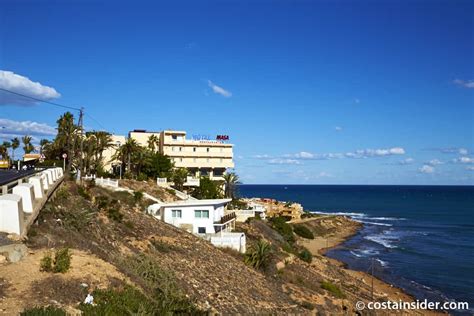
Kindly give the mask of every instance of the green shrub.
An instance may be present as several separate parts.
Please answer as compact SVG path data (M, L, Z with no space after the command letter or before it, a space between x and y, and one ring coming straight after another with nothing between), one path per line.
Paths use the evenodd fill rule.
M154 302L149 298L136 289L130 286L126 286L123 290L112 290L108 289L102 290L95 290L92 294L94 298L94 305L81 303L78 308L86 315L153 315L154 307Z
M45 272L51 272L53 269L53 260L50 252L47 252L40 261L40 271Z
M340 288L336 285L328 281L322 281L321 284L321 288L322 288L333 294L335 297L340 298L345 298L345 295Z
M154 301L153 310L155 315L170 314L191 314L193 315L201 313L184 294L175 282L176 278L173 273L162 269L152 256L144 254L132 256L125 259L122 264L132 275L141 280L148 289L145 293L149 293Z
M298 257L302 260L306 262L311 263L312 259L312 255L311 253L308 249L304 248L298 255Z
M55 273L64 273L68 271L70 267L71 261L71 255L68 248L63 248L58 250L57 249L54 260L54 265L52 271Z
M48 307L35 307L25 310L24 311L20 313L20 315L25 316L65 316L67 315L65 311L63 309L51 306L46 306Z
M244 258L245 263L255 268L256 269L265 268L268 264L270 260L271 254L271 247L270 243L266 242L267 241L261 239L250 248L245 255L245 260Z
M95 203L98 209L101 210L105 209L110 203L110 199L106 196L97 196L95 200Z
M89 193L85 187L83 186L78 186L78 194L82 197L87 200L90 200L91 197Z
M111 208L107 209L107 217L117 222L122 222L123 218L123 214L116 208Z
M295 233L300 236L307 239L314 239L314 236L312 232L306 226L302 225L294 225L294 233Z
M134 200L136 204L142 201L144 194L142 191L134 191L133 194Z
M286 223L286 218L282 216L278 217L276 217L271 219L272 227L278 232L282 235L282 236L288 243L293 244L295 241L295 239L292 228L290 224Z
M309 310L313 310L315 308L314 304L311 303L307 301L303 301L301 304L302 307Z

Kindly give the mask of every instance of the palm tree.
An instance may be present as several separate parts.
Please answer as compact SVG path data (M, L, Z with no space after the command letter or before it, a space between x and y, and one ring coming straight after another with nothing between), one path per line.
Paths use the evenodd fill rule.
M8 152L6 146L3 144L1 144L0 147L0 157L1 155L2 159L6 159L8 156Z
M2 145L3 150L1 151L4 151L4 154L2 154L3 158L7 158L7 159L9 158L8 149L11 148L11 143L7 141L4 141Z
M11 140L12 155L12 159L14 162L15 156L15 151L20 145L20 140L16 137L12 139Z
M225 192L224 192L226 197L234 199L236 194L236 185L240 183L238 175L236 173L230 172L232 173L227 173L223 175L225 187Z
M138 152L141 148L141 147L137 142L136 140L129 138L125 143L118 148L117 149L112 159L117 159L121 161L122 165L123 166L127 166L125 171L131 172L132 158L134 158L134 153Z
M81 136L77 133L78 127L74 123L74 116L70 112L66 112L57 120L58 128L57 127L58 133L55 140L55 144L59 151L67 154L67 162L66 171L69 172L70 171L72 162L75 157L75 146L77 138Z
M23 149L25 154L28 154L34 151L34 147L31 143L32 137L28 135L26 135L22 137Z
M50 141L46 139L41 139L40 142L40 154L43 154L43 152L45 148L49 143L50 145Z
M188 170L185 168L177 168L172 171L172 174L171 179L174 183L174 186L176 190L182 191L184 186L185 181L186 182L188 174Z
M152 135L148 137L148 148L153 152L154 152L158 149L159 143L159 138L154 134L152 134Z

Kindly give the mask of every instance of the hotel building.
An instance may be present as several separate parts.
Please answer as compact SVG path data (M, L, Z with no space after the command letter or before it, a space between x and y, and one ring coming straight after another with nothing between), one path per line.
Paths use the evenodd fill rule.
M190 176L196 177L203 176L208 176L214 180L221 180L226 170L234 167L233 156L233 145L226 142L227 137L218 136L215 140L205 139L201 137L200 139L187 139L185 131L166 130L159 132L151 132L144 130L134 130L128 133L129 138L136 140L139 145L147 147L149 137L155 135L158 140L158 151L163 154L168 156L174 163L175 167L183 167L188 169Z

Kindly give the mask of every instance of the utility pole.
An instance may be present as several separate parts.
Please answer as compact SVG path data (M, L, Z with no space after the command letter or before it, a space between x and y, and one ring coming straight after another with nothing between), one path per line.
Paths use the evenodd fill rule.
M372 258L371 261L371 299L373 302L374 292L374 258Z
M79 164L79 168L78 175L79 179L78 179L81 184L82 182L83 162L83 136L84 138L83 132L84 130L83 125L84 107L81 107L79 111L79 118L78 123L80 130L80 149Z

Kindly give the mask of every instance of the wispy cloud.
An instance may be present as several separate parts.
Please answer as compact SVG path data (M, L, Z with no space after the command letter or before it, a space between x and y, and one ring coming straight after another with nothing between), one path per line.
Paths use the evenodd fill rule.
M28 78L14 73L10 71L6 71L0 70L0 88L12 91L13 92L29 96L38 99L47 101L59 98L61 96L54 88L43 85L41 83L32 81ZM0 105L14 105L27 106L36 104L39 102L21 96L9 93L4 91L0 91Z
M473 171L474 171L474 166L468 166L467 165L466 170Z
M402 165L409 165L414 163L416 161L412 158L409 158L402 160L395 164Z
M434 173L435 169L434 167L427 165L423 165L420 169L419 167L419 171L420 173L429 174Z
M440 165L445 163L437 159L433 159L431 160L430 161L425 164L427 164L431 166L435 166Z
M472 89L474 88L474 80L466 80L457 79L453 80L453 83L462 87Z
M474 164L474 157L470 157L464 156L465 157L461 157L454 159L453 160L454 163L469 164Z
M260 159L271 159L272 157L271 155L265 154L257 154L259 155L254 155L253 158Z
M287 165L298 165L302 164L301 161L294 159L285 159L278 158L274 159L271 159L267 162L270 164Z
M304 151L299 152L294 154L286 154L280 157L284 159L305 160L326 160L347 158L352 159L359 159L375 157L381 157L399 155L403 155L406 153L403 147L393 147L392 148L378 149L362 149L351 152L341 153L312 153ZM253 158L263 159L267 159L274 158L266 155L258 155Z
M359 104L361 102L360 99L356 98L354 99L354 103Z
M6 119L0 118L0 132L5 135L22 135L29 134L27 135L49 136L53 136L57 133L55 128L43 123L40 123L32 121L17 121Z
M232 96L232 94L231 92L227 90L222 87L215 84L210 80L208 80L208 85L212 90L213 92L222 96L228 98Z
M466 155L469 153L468 149L467 149L463 147L441 147L437 148L430 148L426 150L433 151L437 151L444 154L455 154Z
M335 128L335 131L340 132L344 129L343 128L339 126L335 126L334 130Z

